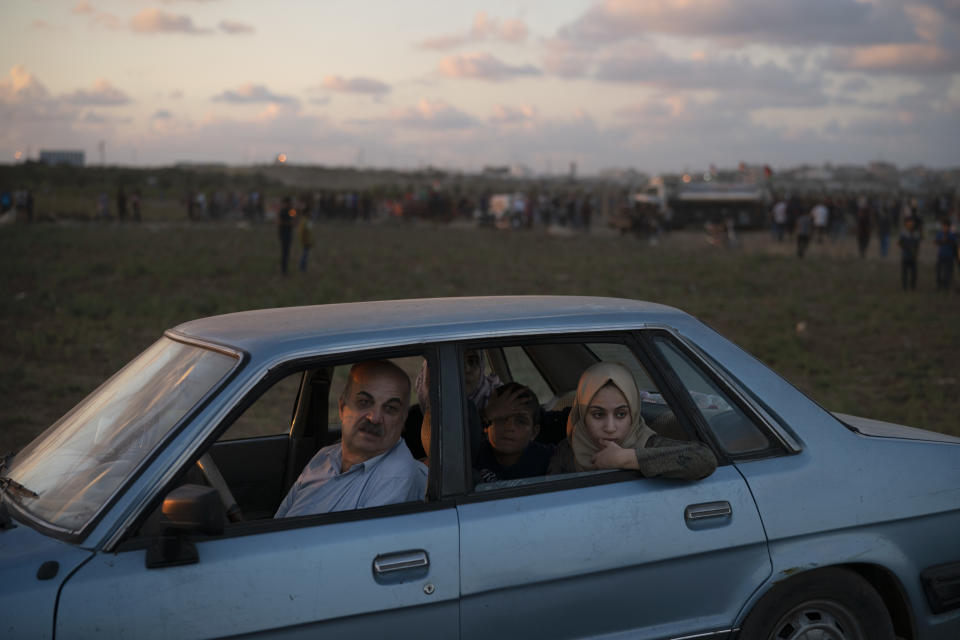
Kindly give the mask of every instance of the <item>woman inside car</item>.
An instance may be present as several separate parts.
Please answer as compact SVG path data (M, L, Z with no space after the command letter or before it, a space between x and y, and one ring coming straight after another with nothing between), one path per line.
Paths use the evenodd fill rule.
M673 440L659 435L644 422L640 412L640 394L631 372L620 363L600 362L588 368L581 376L573 406L567 420L567 438L561 442L550 464L549 473L565 473L602 469L636 469L645 477L663 477L694 480L709 476L716 468L716 459L711 450L702 442Z

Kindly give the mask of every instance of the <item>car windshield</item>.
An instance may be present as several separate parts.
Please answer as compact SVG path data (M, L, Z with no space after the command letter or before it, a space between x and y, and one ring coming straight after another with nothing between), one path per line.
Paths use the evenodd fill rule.
M60 419L16 457L6 475L10 479L4 499L13 500L30 513L52 525L71 531L77 531L87 524L127 478L172 429L237 363L237 358L226 354L162 338L137 357Z

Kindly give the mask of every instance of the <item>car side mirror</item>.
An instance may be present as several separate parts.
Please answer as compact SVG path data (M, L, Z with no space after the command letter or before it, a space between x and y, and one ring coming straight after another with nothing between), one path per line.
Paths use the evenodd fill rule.
M162 512L166 519L167 528L179 532L218 535L223 533L226 514L222 501L214 488L200 485L186 484L172 490L163 501Z
M146 567L150 569L197 563L199 558L195 544L185 538L192 533L218 535L223 533L226 519L226 511L217 491L211 487L187 484L172 490L165 498L162 505L162 513L164 517L165 534L155 539L147 550L146 559Z

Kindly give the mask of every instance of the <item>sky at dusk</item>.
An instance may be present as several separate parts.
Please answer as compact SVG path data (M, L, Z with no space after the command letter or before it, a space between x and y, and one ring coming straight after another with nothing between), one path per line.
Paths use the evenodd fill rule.
M626 166L649 172L736 166L740 161L784 167L807 163L866 163L874 160L939 167L960 166L960 0L516 0L506 1L176 0L4 0L0 9L0 163L37 155L40 149L84 149L88 164L100 163L99 141L103 141L106 164L149 166L182 161L265 164L283 152L291 163L409 168L426 166L475 171L486 165L524 165L537 172L562 173L575 161L581 173Z

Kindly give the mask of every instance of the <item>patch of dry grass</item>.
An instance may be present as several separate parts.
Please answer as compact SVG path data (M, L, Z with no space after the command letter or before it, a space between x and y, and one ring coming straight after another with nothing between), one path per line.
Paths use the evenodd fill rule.
M652 300L690 311L759 357L826 407L960 435L956 412L960 295L933 292L933 264L921 264L920 290L907 295L900 290L898 257L857 259L852 241L813 247L806 260L796 260L789 245L774 245L765 234L745 235L740 249L727 251L708 246L699 232L673 234L655 247L635 238L600 235L564 237L540 232L504 232L397 224L371 225L319 224L309 272L279 276L277 235L271 226L164 224L151 225L43 224L0 228L0 337L0 451L20 447L171 326L198 317L247 309L361 300L464 295L525 294L601 295Z

